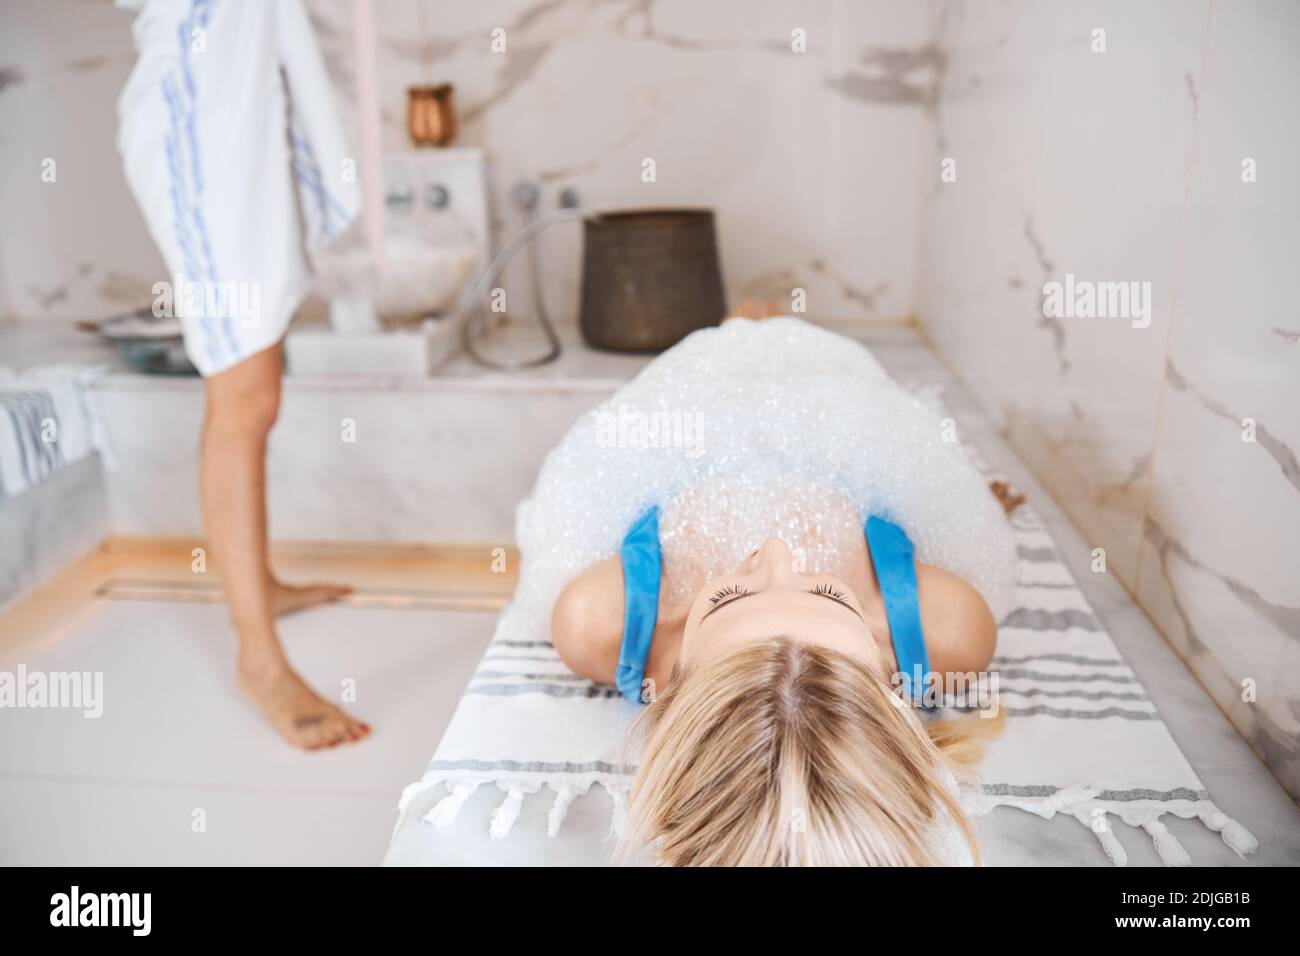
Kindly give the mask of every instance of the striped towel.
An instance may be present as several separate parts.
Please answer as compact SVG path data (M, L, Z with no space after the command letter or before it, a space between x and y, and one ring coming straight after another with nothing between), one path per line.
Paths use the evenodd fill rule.
M1189 865L1192 859L1160 820L1166 814L1199 819L1241 856L1256 849L1256 841L1245 828L1219 811L1179 749L1133 670L1127 665L1079 589L1037 514L1024 504L1011 517L1019 554L1017 606L999 626L998 651L988 676L1008 719L1005 733L994 743L979 768L984 784L965 799L968 811L978 815L998 806L1012 806L1048 819L1061 812L1090 827L1110 861L1123 866L1128 857L1113 829L1115 820L1148 832L1162 861L1170 865Z
M0 499L17 495L99 448L106 448L102 428L86 386L97 371L83 368L48 368L17 372L0 367Z
M1116 821L1147 831L1161 859L1171 866L1191 864L1190 856L1160 820L1167 814L1199 819L1241 856L1257 848L1252 834L1217 809L1170 734L1134 672L1127 665L1079 589L1035 511L1023 504L1011 518L1019 555L1017 604L1000 625L998 652L987 678L1008 718L1005 731L991 747L979 770L984 783L962 795L968 812L977 816L999 806L1012 806L1047 819L1064 813L1092 830L1105 857L1124 866L1128 856L1113 829ZM639 709L614 690L577 677L560 661L546 633L537 633L512 606L504 610L495 633L422 779L406 788L398 806L403 812L416 794L436 786L447 792L422 818L435 828L452 825L465 802L481 786L494 785L504 796L491 817L490 832L497 839L508 835L525 799L544 790L553 801L548 818L548 835L558 836L570 801L597 785L611 796L613 832L622 829L631 770L624 748L628 727ZM988 477L993 477L976 452L967 446L972 462Z

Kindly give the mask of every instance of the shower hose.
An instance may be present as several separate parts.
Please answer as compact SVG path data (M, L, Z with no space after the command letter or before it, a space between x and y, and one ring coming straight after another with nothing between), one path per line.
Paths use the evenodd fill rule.
M545 307L541 286L541 272L535 243L530 246L529 261L534 306L538 322L549 343L548 351L539 357L513 361L503 361L487 358L478 351L476 341L480 324L482 300L520 248L540 233L558 223L582 219L585 214L578 208L562 208L540 217L536 215L538 193L532 184L521 184L513 193L515 201L524 208L528 220L525 226L493 259L459 305L463 348L472 360L485 367L511 371L537 367L555 360L561 353L562 347Z

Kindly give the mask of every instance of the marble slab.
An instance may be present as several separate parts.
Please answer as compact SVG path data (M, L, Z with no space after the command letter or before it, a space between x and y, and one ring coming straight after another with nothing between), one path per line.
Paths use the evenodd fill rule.
M45 480L13 497L0 497L0 612L82 555L98 546L109 531L109 511L102 462L98 454L91 454L53 473Z

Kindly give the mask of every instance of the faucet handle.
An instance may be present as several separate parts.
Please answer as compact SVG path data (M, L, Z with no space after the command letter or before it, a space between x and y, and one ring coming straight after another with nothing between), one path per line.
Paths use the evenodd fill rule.
M514 203L527 213L535 212L540 202L541 194L539 187L535 183L528 181L520 181L511 189L511 196Z
M387 191L385 199L385 205L389 208L397 209L398 208L409 210L414 204L414 190L410 188L403 189L393 188Z
M424 199L427 205L433 209L444 209L450 204L451 198L449 191L443 185L436 183L431 183L424 189Z

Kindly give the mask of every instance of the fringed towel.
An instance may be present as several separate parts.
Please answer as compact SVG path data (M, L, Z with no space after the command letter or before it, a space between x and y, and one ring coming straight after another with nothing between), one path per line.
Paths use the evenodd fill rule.
M1168 815L1198 819L1241 856L1257 848L1253 835L1217 808L1169 733L1134 672L1127 665L1079 589L1036 513L1023 504L1011 518L1020 559L1016 606L1000 625L998 651L988 679L1009 719L979 769L984 785L962 795L968 812L977 816L999 806L1014 807L1044 818L1065 813L1096 834L1099 851L1119 866L1128 861L1116 824L1146 831L1164 863L1185 866L1193 861L1162 820ZM438 786L446 793L423 817L425 826L453 826L462 806L481 787L495 787L502 797L489 825L493 838L507 838L524 800L549 799L548 834L563 840L563 823L570 801L597 786L609 796L611 835L621 830L632 769L623 763L626 734L640 707L623 699L615 688L596 685L569 672L544 634L511 607L503 612L495 634L421 780L405 788L398 808L403 811L417 793ZM989 470L968 446L972 461L987 477Z

